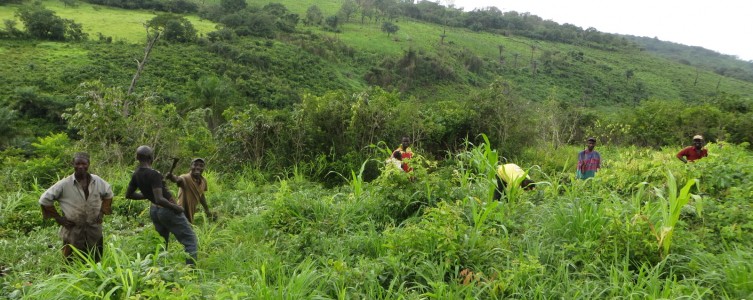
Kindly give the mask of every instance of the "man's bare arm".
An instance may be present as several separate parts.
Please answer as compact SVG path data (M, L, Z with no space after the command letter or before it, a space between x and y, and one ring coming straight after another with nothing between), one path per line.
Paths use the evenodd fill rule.
M179 187L184 188L184 179L180 176L175 176L174 174L170 173L169 173L164 177L167 179L177 184Z
M137 200L142 200L146 199L142 193L138 192L136 192L136 188L129 185L126 191L125 196L126 199Z

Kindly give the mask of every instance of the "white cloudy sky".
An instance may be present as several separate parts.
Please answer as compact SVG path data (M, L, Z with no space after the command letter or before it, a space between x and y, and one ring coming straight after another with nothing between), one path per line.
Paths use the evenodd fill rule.
M442 5L453 4L458 8L462 7L467 11L477 8L495 6L504 11L527 12L562 24L569 23L584 28L593 27L603 32L626 34L639 36L656 37L661 40L702 47L725 54L735 55L744 60L753 61L753 0L722 0L710 1L688 0L632 0L628 1L606 0L441 0Z

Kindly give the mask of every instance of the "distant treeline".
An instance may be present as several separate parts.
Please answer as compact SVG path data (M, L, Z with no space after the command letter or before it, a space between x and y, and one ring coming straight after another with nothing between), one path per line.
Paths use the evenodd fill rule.
M491 7L465 12L460 8L446 7L431 1L423 0L414 4L410 1L400 3L398 11L404 16L446 26L469 28L475 31L486 31L506 35L515 35L528 37L534 39L573 44L585 45L602 49L615 49L635 46L635 44L622 37L617 35L599 32L596 28L591 27L586 29L570 24L562 24L549 20L545 20L538 16L527 12L521 13L514 11L503 12L495 7ZM369 1L360 1L364 3Z
M186 0L83 0L89 3L121 8L130 9L148 9L168 12L177 13L190 13L197 12L200 6L194 2Z
M750 82L753 82L753 61L742 61L734 56L722 54L711 50L696 46L688 46L671 42L662 41L655 37L651 38L645 37L628 36L626 37L640 45L642 49L656 53L686 65L691 65L702 68L711 70L720 75Z
M542 40L572 44L585 45L601 49L614 50L636 45L624 37L618 35L603 33L594 28L583 29L571 24L560 24L526 12L522 13L514 11L503 12L497 8L492 7L465 12L460 8L443 6L436 2L424 0L416 2L410 1L386 0L345 0L337 13L331 16L324 16L318 7L314 9L310 8L303 20L307 24L323 25L335 31L340 24L351 21L372 22L394 21L401 17L405 17L446 26L467 28L476 31L484 31L507 35L516 35ZM204 17L231 26L240 22L261 22L263 26L268 18L263 15L251 15L259 9L253 8L244 12L248 5L246 1L238 0L222 0L219 5L201 5L189 0L83 0L89 3L128 9L148 9L176 13L193 13L198 12ZM299 15L286 12L284 23L293 29L299 20ZM22 0L0 0L0 4L5 3L20 3ZM276 3L268 3L267 7L281 7L285 10L283 5ZM232 20L221 20L225 15L233 15ZM254 26L246 26L250 28L254 31Z

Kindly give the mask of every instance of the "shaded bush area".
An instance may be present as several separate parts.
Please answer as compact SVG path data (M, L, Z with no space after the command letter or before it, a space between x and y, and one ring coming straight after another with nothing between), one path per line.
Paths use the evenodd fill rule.
M200 11L200 16L221 24L227 29L232 31L239 36L252 36L266 38L274 38L278 32L286 33L290 33L294 32L299 21L299 15L292 13L283 5L278 3L270 3L262 7L252 6L248 7L245 1L229 0L222 0L219 5L211 5L204 8Z
M145 9L169 12L174 13L190 13L197 12L199 7L195 2L188 0L83 0L89 3L115 7L129 9Z
M81 41L88 39L88 34L84 32L81 24L76 23L72 20L62 18L56 15L54 11L47 9L40 4L36 3L35 4L23 6L17 10L16 15L23 24L27 35L33 38L38 39L57 41ZM20 32L16 29L13 21L5 20L5 34L0 33L0 36L5 35L9 37L20 37Z

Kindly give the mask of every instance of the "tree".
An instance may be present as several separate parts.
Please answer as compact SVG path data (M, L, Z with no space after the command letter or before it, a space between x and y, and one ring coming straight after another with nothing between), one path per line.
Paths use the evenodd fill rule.
M274 16L261 12L250 15L252 16L247 20L246 25L248 27L250 35L259 37L270 38L274 38L276 25Z
M340 32L339 26L340 22L338 21L340 21L337 15L332 15L334 16L327 17L325 21L325 29L334 32Z
M299 21L299 15L294 13L290 13L287 8L283 5L278 3L270 3L263 7L262 11L273 17L276 28L284 32L290 33L295 31L295 27L296 27Z
M304 24L308 26L316 25L320 25L322 21L323 17L323 14L319 7L315 5L311 5L307 10L306 13L306 17L304 21Z
M245 0L221 0L220 3L220 7L227 13L231 13L238 12L245 9L247 6L247 4Z
M22 7L16 12L16 16L20 18L23 23L27 33L33 37L43 39L61 41L68 40L79 41L84 40L89 36L83 30L81 24L76 23L72 20L68 19L64 19L58 16L51 10L49 10L40 5ZM9 26L13 27L15 24L6 22L6 28Z
M197 31L193 27L191 23L186 19L181 17L182 21L180 20L171 20L166 23L165 27L163 32L165 40L169 41L182 42L190 42L196 40Z
M387 33L389 38L390 34L396 33L399 29L399 26L396 25L390 22L384 22L381 28L382 31Z
M500 63L504 63L504 57L503 55L504 45L500 44L498 45L499 55L499 61Z
M630 83L629 82L634 76L634 71L633 69L629 69L625 71L626 83L626 85Z
M374 0L360 0L358 3L360 7L361 15L361 23L364 24L367 17L370 21L372 19L375 13Z
M75 0L61 0L63 3L65 7L77 7L78 5L77 1Z
M63 19L65 26L65 35L67 40L78 41L82 41L88 39L88 34L84 32L81 24L76 23L72 20L68 19Z
M162 33L162 37L166 40L174 42L190 42L196 40L197 32L190 21L183 16L170 14L161 14L148 21L146 25L154 30L161 31Z
M132 79L132 81L127 92L127 95L131 95L135 87L137 81L142 71L155 44L159 39L161 35L162 31L158 28L151 27L149 26L145 26L147 33L147 43L145 47L143 59L140 61L136 59L135 60L137 63L137 70ZM124 102L122 114L125 116L129 116L129 111L128 102Z
M358 9L358 5L352 0L346 0L341 7L338 13L344 20L344 22L348 22L349 21L351 16L356 13Z
M17 22L14 20L9 20L5 19L4 22L5 27L5 31L0 31L0 37L1 37L5 36L10 38L21 37L23 36L23 32L17 28L16 29Z
M57 40L61 41L65 40L66 24L63 19L58 16L51 10L46 9L41 6L26 6L21 8L16 12L16 16L21 19L28 34L36 38L51 40Z
M198 4L188 0L174 0L165 2L165 10L174 13L187 13L194 12L198 11ZM73 1L71 0L65 0L68 1Z
M211 109L210 118L208 124L209 128L213 130L219 126L221 120L222 114L226 108L230 106L234 93L232 85L227 81L216 76L204 76L199 79L189 87L192 93L190 104L190 109L207 108Z

